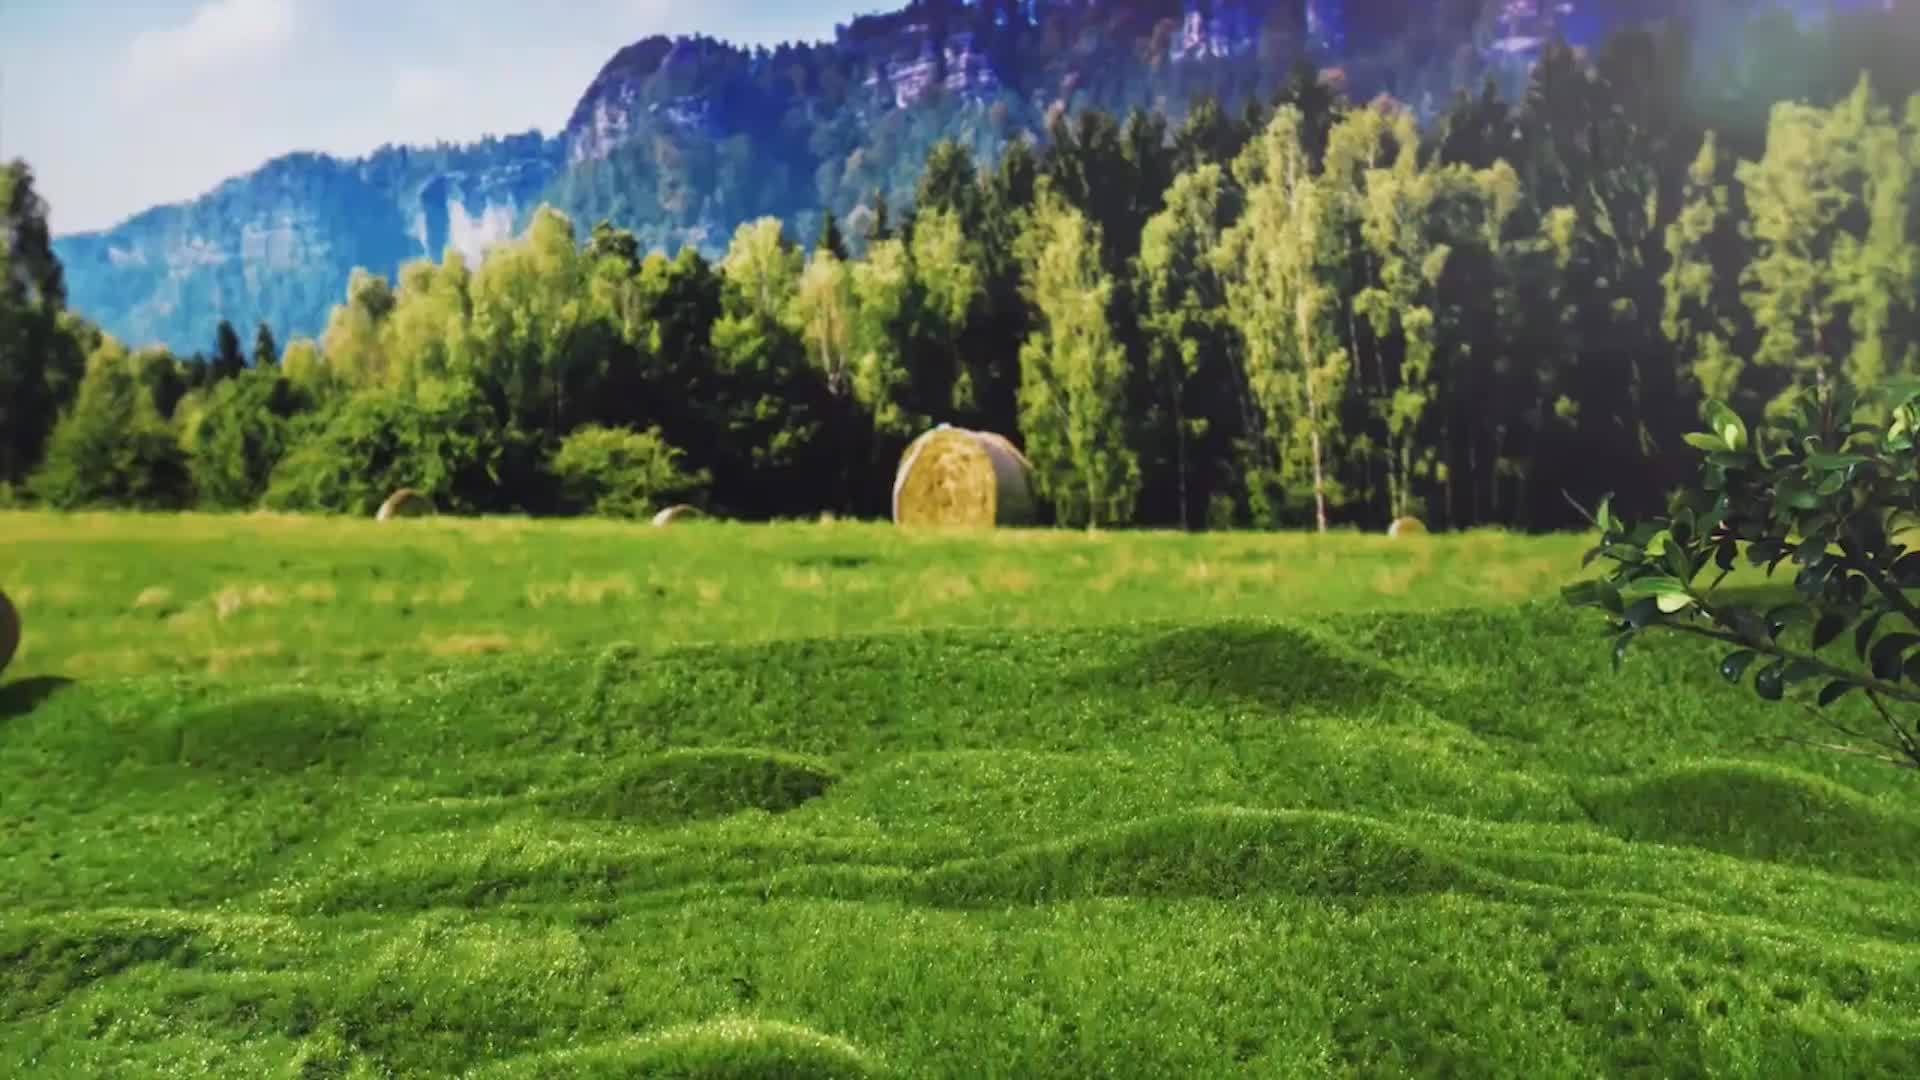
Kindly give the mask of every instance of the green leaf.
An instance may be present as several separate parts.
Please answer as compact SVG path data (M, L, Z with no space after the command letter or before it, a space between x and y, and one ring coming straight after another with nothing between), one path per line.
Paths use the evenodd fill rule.
M1775 606L1767 611L1765 617L1770 636L1777 636L1785 627L1799 622L1812 620L1812 611L1805 603L1790 602Z
M1851 681L1841 680L1835 680L1828 683L1820 692L1818 696L1818 705L1823 708L1829 706L1850 691L1858 688L1858 684Z
M1775 489L1776 500L1783 505L1796 510L1812 510L1820 507L1820 499L1815 493L1799 485L1782 482Z
M1840 470L1871 460L1863 455L1844 453L1817 453L1809 456L1806 461L1807 466L1815 470L1824 472Z
M1787 665L1782 677L1785 684L1789 686L1797 684L1822 673L1825 669L1822 665L1808 660L1801 659L1792 661Z
M1618 615L1623 607L1619 590L1608 581L1593 579L1573 583L1563 587L1560 591L1565 602L1574 607L1599 607Z
M1703 433L1688 433L1683 436L1683 441L1688 445L1703 451L1724 453L1732 450L1725 440L1717 436Z
M1562 587L1561 592L1564 601L1571 606L1580 607L1599 606L1599 582L1594 580L1585 580Z
M1725 657L1719 666L1720 675L1730 683L1739 683L1747 670L1760 654L1752 650L1740 650Z
M1818 594L1835 565L1832 561L1822 558L1804 567L1795 577L1794 586L1796 591L1809 596Z
M1677 578L1665 575L1650 575L1633 580L1622 592L1626 595L1638 597L1674 593L1685 593L1687 586Z
M1608 581L1602 580L1596 583L1598 590L1598 599L1600 606L1609 612L1616 615L1621 614L1624 608L1623 599L1618 588Z
M1656 599L1659 610L1666 614L1673 614L1685 610L1696 602L1693 597L1685 593L1670 593L1659 594Z
M1743 449L1748 443L1748 430L1743 420L1724 402L1714 400L1706 404L1705 415L1712 430L1733 450Z
M1622 616L1626 623L1635 630L1643 629L1660 621L1661 615L1658 598L1654 596L1647 596L1625 605Z
M1897 679L1901 671L1904 652L1920 644L1920 635L1909 633L1894 633L1885 636L1873 645L1869 659L1869 666L1876 678L1887 680Z
M1846 578L1845 601L1856 607L1862 605L1871 589L1865 577L1856 574Z
M1838 613L1829 613L1818 620L1813 630L1811 638L1813 650L1819 650L1834 640L1846 627L1849 621L1845 615Z
M1782 698L1784 691L1783 675L1785 667L1785 661L1777 661L1762 668L1756 675L1754 681L1754 690L1762 698L1769 701L1778 701Z
M1920 550L1902 556L1894 562L1889 571L1889 575L1895 584L1901 587L1912 587L1920 584Z
M1882 618L1890 612L1884 607L1870 614L1855 630L1854 643L1857 658L1865 661L1872 636Z

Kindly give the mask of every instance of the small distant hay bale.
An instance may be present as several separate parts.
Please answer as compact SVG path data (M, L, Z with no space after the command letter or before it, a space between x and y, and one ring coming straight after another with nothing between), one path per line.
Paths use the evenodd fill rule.
M378 521L385 521L395 518L429 516L435 514L435 507L431 500L423 494L412 489L403 488L396 491L380 506L376 516Z
M0 672L4 672L17 651L21 636L21 624L18 612L4 591L0 591Z
M662 527L686 520L696 520L705 516L704 512L697 507L689 504L679 504L660 510L652 519L652 526Z
M1034 520L1036 510L1030 461L1009 441L999 434L957 428L944 424L918 437L903 454L892 493L892 519L901 526L959 526L986 527L1028 524Z
M1415 517L1407 516L1398 518L1392 522L1387 532L1389 537L1395 537L1419 535L1429 533L1422 521Z

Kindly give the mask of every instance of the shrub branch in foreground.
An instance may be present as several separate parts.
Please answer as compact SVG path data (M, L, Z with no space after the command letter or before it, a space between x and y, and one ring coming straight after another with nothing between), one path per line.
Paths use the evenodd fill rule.
M1752 671L1751 686L1762 699L1778 703L1798 684L1822 684L1806 708L1848 741L1811 743L1920 770L1920 729L1910 717L1920 711L1920 608L1905 591L1920 585L1920 552L1898 542L1903 528L1920 522L1920 379L1886 384L1861 397L1838 383L1808 393L1788 412L1752 431L1728 405L1712 401L1705 411L1713 431L1687 435L1687 443L1704 454L1697 483L1674 498L1669 516L1630 526L1615 517L1604 499L1592 519L1602 536L1584 561L1608 560L1609 572L1563 589L1568 603L1605 609L1611 618L1616 669L1633 639L1651 629L1669 630L1733 645L1717 667L1727 681L1740 684ZM1795 566L1792 600L1761 604L1716 591L1742 559L1772 576L1784 563ZM1861 691L1885 732L1861 730L1834 717L1828 708L1853 691ZM1716 572L1705 589L1695 583L1710 569ZM1831 649L1851 632L1851 650Z

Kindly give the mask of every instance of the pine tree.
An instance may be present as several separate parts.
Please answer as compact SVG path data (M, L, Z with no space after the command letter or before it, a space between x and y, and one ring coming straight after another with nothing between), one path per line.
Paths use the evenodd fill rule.
M237 332L230 322L223 318L217 327L215 351L211 367L211 379L216 382L237 376L246 369L246 361Z
M257 327L252 357L255 368L263 370L276 366L279 361L279 349L276 339L267 323L262 320Z
M815 246L815 252L827 252L843 263L850 257L845 239L837 217L830 208L823 212L821 232Z

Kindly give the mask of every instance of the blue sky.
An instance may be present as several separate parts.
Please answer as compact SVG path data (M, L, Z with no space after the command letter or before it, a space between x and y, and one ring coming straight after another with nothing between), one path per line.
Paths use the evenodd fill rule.
M616 49L648 34L700 32L749 44L824 38L855 13L896 6L887 0L0 0L0 160L23 156L34 166L57 233L106 227L153 204L191 198L281 152L314 149L353 156L390 141L468 140L486 133L558 129L598 68Z

